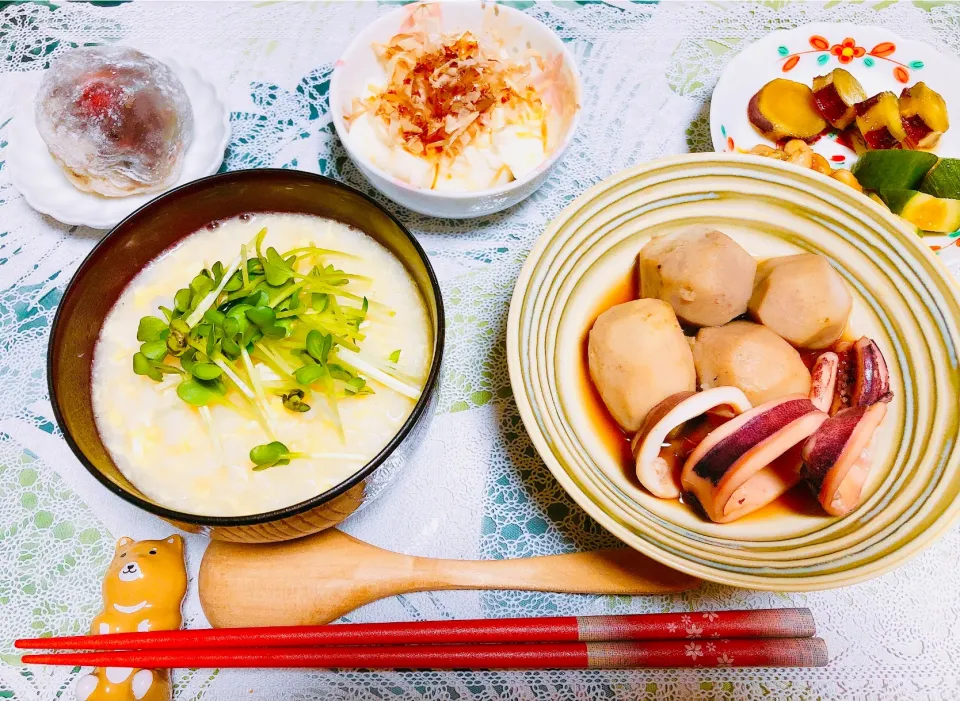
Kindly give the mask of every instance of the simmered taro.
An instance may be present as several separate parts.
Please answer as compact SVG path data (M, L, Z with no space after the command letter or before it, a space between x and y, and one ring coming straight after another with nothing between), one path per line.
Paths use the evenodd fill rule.
M80 190L115 197L159 190L174 184L179 176L186 151L193 136L193 115L187 94L181 82L168 66L140 52L125 47L94 47L75 50L54 63L43 79L37 96L36 121L38 130L51 153L72 183Z
M766 327L746 321L735 321L721 327L701 329L694 344L693 355L701 389L725 386L739 387L754 406L792 394L808 395L811 385L811 376L798 352L778 335Z
M815 349L828 348L840 338L847 324L852 308L852 297L842 277L823 256L812 254L799 254L768 259L758 267L755 287L749 305L749 311L754 319L776 333L796 347Z
M670 303L678 317L689 324L700 326L719 326L746 312L752 289L757 264L754 258L731 238L722 232L707 227L693 227L675 235L653 238L640 252L639 263L641 295L646 298L658 298Z
M632 434L639 429L648 412L666 398L678 392L694 391L696 387L696 374L690 349L671 306L661 300L641 299L612 307L599 316L590 331L588 343L588 365L591 378L611 415L623 429Z

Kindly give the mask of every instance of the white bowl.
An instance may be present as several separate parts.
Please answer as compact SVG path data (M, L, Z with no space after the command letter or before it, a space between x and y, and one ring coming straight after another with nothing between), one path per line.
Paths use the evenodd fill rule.
M199 178L216 173L222 163L231 132L229 113L218 88L195 69L169 57L162 56L157 59L168 65L182 82L190 101L194 119L194 136L185 154L182 170L177 182L162 191L121 197L106 197L77 189L69 180L49 152L36 127L34 113L35 91L22 103L13 122L8 164L12 183L32 208L65 224L86 226L98 229L109 229L148 202L164 192Z
M422 214L448 218L465 218L481 216L502 210L520 202L540 187L571 142L580 116L581 82L575 63L560 38L543 24L521 12L505 6L476 2L463 3L420 3L402 7L379 18L356 36L337 63L331 77L330 108L337 133L351 159L376 188L392 200ZM508 50L518 53L530 46L546 58L559 57L561 61L560 74L569 83L576 102L572 115L566 121L563 135L546 159L532 172L514 181L494 188L461 192L437 191L421 188L400 180L377 166L353 147L344 118L345 110L349 110L355 98L363 97L369 84L385 85L387 78L374 53L372 43L385 43L405 29L421 11L439 19L443 33L470 31L479 36L492 21L498 27L510 27L517 35L507 44Z

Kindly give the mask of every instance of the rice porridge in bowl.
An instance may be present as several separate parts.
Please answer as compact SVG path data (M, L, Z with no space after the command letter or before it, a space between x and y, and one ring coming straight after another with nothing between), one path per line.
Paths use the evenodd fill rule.
M257 213L213 223L188 236L141 271L124 290L104 323L94 354L92 392L98 433L120 471L148 497L177 512L210 516L241 516L281 509L327 491L360 470L388 444L412 413L429 374L434 340L423 298L405 266L379 243L357 229L334 220L312 215Z

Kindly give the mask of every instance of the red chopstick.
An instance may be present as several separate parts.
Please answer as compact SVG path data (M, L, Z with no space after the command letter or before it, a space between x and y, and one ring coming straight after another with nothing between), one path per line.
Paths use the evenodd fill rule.
M769 639L663 640L659 641L602 643L565 643L356 647L289 648L240 648L74 653L27 655L22 658L23 664L149 668L355 668L378 669L414 668L433 669L601 669L655 667L814 667L828 664L825 642L818 638Z
M624 641L729 638L800 638L813 636L816 631L812 614L806 607L739 611L540 618L490 619L453 621L325 625L319 626L186 630L17 640L14 646L20 649L59 650L152 650L227 647L231 648L310 647L329 645L367 645Z

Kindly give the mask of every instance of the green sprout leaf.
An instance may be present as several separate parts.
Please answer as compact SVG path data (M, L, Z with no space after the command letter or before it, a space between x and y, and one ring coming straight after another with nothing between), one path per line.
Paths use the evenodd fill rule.
M187 288L183 288L178 290L174 298L174 305L175 309L181 312L189 311L192 298L193 298L193 292Z
M322 334L316 330L311 330L308 334L306 340L306 350L315 361L320 364L325 364L329 353L332 347L333 341L331 334Z
M280 338L288 336L292 333L294 325L294 319L281 319L276 322L274 332L282 331L283 335L275 337Z
M190 379L182 382L177 386L177 394L184 401L191 405L199 407L208 405L217 402L225 393L225 387L222 382L215 381L211 382L207 382L196 379Z
M344 392L349 396L360 394L364 394L365 395L374 393L367 384L365 379L357 376L344 380L345 383Z
M284 444L278 441L274 441L269 443L256 446L250 450L249 456L254 465L253 471L261 471L274 466L289 464L290 460L289 458L290 452Z
M198 353L194 348L189 348L180 358L180 363L183 370L189 373L192 371L192 367L198 362L203 362L207 359L205 357L202 361L198 357Z
M389 360L394 364L398 362L402 351L398 349L392 352L389 356Z
M168 354L167 346L165 340L157 340L148 342L142 344L140 348L140 353L152 361L160 362L164 360Z
M332 378L346 383L353 379L357 376L339 364L332 363L327 366Z
M234 339L226 336L222 339L221 346L222 353L231 359L236 359L240 354L240 344Z
M233 292L239 290L243 287L243 280L241 271L236 270L223 289L227 292Z
M344 273L344 271L336 269L331 263L323 269L322 274L327 277L326 283L333 286L342 286L348 284L349 280L345 277L341 277Z
M140 319L137 332L137 340L141 342L148 342L160 340L160 334L167 329L169 323L154 316L146 316Z
M222 330L217 327L211 327L209 331L206 334L206 345L205 352L208 357L214 357L219 353L222 336Z
M312 293L311 304L314 310L318 313L323 313L327 309L329 302L328 294L323 293Z
M247 305L250 307L254 307L267 306L269 301L269 294L264 290L260 289L243 299L242 303Z
M190 370L191 374L196 378L200 380L214 380L220 377L223 373L222 369L214 363L206 362L198 362L193 365Z
M223 324L226 324L232 320L237 322L239 325L238 331L243 330L248 323L246 315L246 311L255 307L244 302L241 302L231 307L226 313L226 318ZM225 326L225 332L229 333L228 329Z
M164 306L160 306L159 309L163 314L166 319L166 323L169 324L172 320L181 314Z
M139 352L133 355L133 370L135 374L148 377L157 382L162 381L162 374L148 358L142 353Z
M312 385L328 375L329 373L326 367L322 365L315 364L313 365L307 365L297 369L294 375L298 383L307 386Z
M216 309L209 309L204 313L203 318L206 321L216 326L222 326L227 316L222 312Z
M276 321L276 313L270 306L257 306L250 309L246 310L245 315L248 320L253 323L262 328L266 326L272 326Z
M288 262L282 258L274 248L271 247L267 249L266 260L263 265L265 277L268 284L275 286L281 286L294 277L294 272Z
M202 300L213 290L216 285L213 279L207 274L207 270L199 274L191 281L190 286L195 300Z
M246 324L246 319L245 314L239 318L235 316L225 316L225 317L222 323L222 330L225 336L230 337L236 336L238 334L242 331L241 323Z
M282 326L277 324L276 314L275 310L268 306L256 306L251 309L247 309L245 313L246 318L252 323L256 325L264 335L273 338L282 338L286 336L287 330Z

